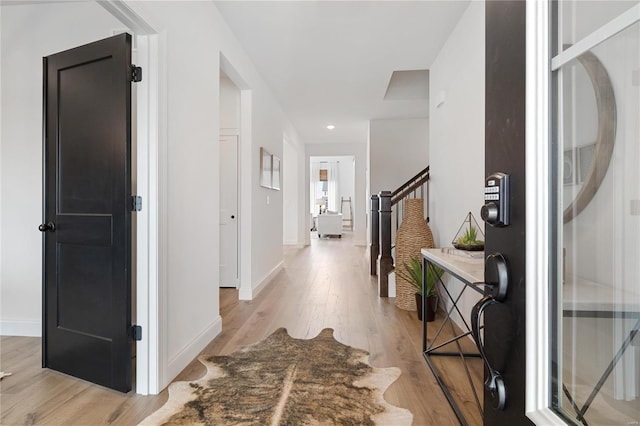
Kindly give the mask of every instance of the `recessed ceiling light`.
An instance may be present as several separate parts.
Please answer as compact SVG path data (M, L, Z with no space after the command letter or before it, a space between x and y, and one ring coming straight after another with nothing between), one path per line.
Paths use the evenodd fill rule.
M329 130L331 130L335 129L335 125L331 124L330 124L325 127Z

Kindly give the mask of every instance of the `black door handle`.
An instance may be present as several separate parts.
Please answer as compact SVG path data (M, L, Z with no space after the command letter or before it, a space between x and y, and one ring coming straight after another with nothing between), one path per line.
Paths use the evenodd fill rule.
M235 215L231 215L231 219L235 219Z
M44 224L40 224L38 228L41 232L45 232L49 231L50 232L54 232L55 230L55 224L51 222Z
M485 283L489 288L489 294L498 302L503 302L506 298L509 282L509 274L506 261L503 255L499 253L494 253L486 257L484 271L485 279Z
M471 320L472 324L471 331L481 356L487 368L489 375L485 382L485 386L494 398L494 407L499 410L504 410L506 402L506 387L503 379L500 373L491 366L486 355L483 341L481 336L480 327L480 319L486 308L499 302L489 294L482 299L472 308L471 315Z

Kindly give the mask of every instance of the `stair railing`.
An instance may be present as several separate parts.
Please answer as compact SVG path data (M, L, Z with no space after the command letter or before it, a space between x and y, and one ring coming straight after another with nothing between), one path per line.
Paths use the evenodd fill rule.
M426 207L426 221L429 222L429 165L394 191L382 191L377 195L371 195L371 219L370 274L378 276L378 292L380 297L388 297L388 274L394 270L394 262L392 254L393 247L392 242L395 237L395 232L399 227L404 217L404 205L403 200L409 198L424 198ZM395 215L395 221L392 220Z

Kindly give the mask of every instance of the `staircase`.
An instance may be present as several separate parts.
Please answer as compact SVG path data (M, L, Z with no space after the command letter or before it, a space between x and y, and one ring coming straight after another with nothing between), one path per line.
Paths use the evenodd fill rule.
M393 247L392 242L395 238L395 232L401 224L404 214L402 201L407 198L421 198L425 200L426 221L429 221L428 212L429 190L429 165L394 191L381 191L378 195L371 195L371 233L370 256L370 272L372 276L378 276L378 292L380 297L389 297L389 275L394 269Z

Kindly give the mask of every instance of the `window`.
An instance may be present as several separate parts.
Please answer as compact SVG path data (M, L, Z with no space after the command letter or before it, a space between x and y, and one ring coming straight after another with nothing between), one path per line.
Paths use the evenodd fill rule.
M637 2L562 1L554 4L552 9L557 27L552 30L552 49L559 53L552 58L551 150L552 160L551 201L550 278L551 325L551 407L564 418L574 423L587 425L636 424L640 422L640 228L640 53L640 7Z

